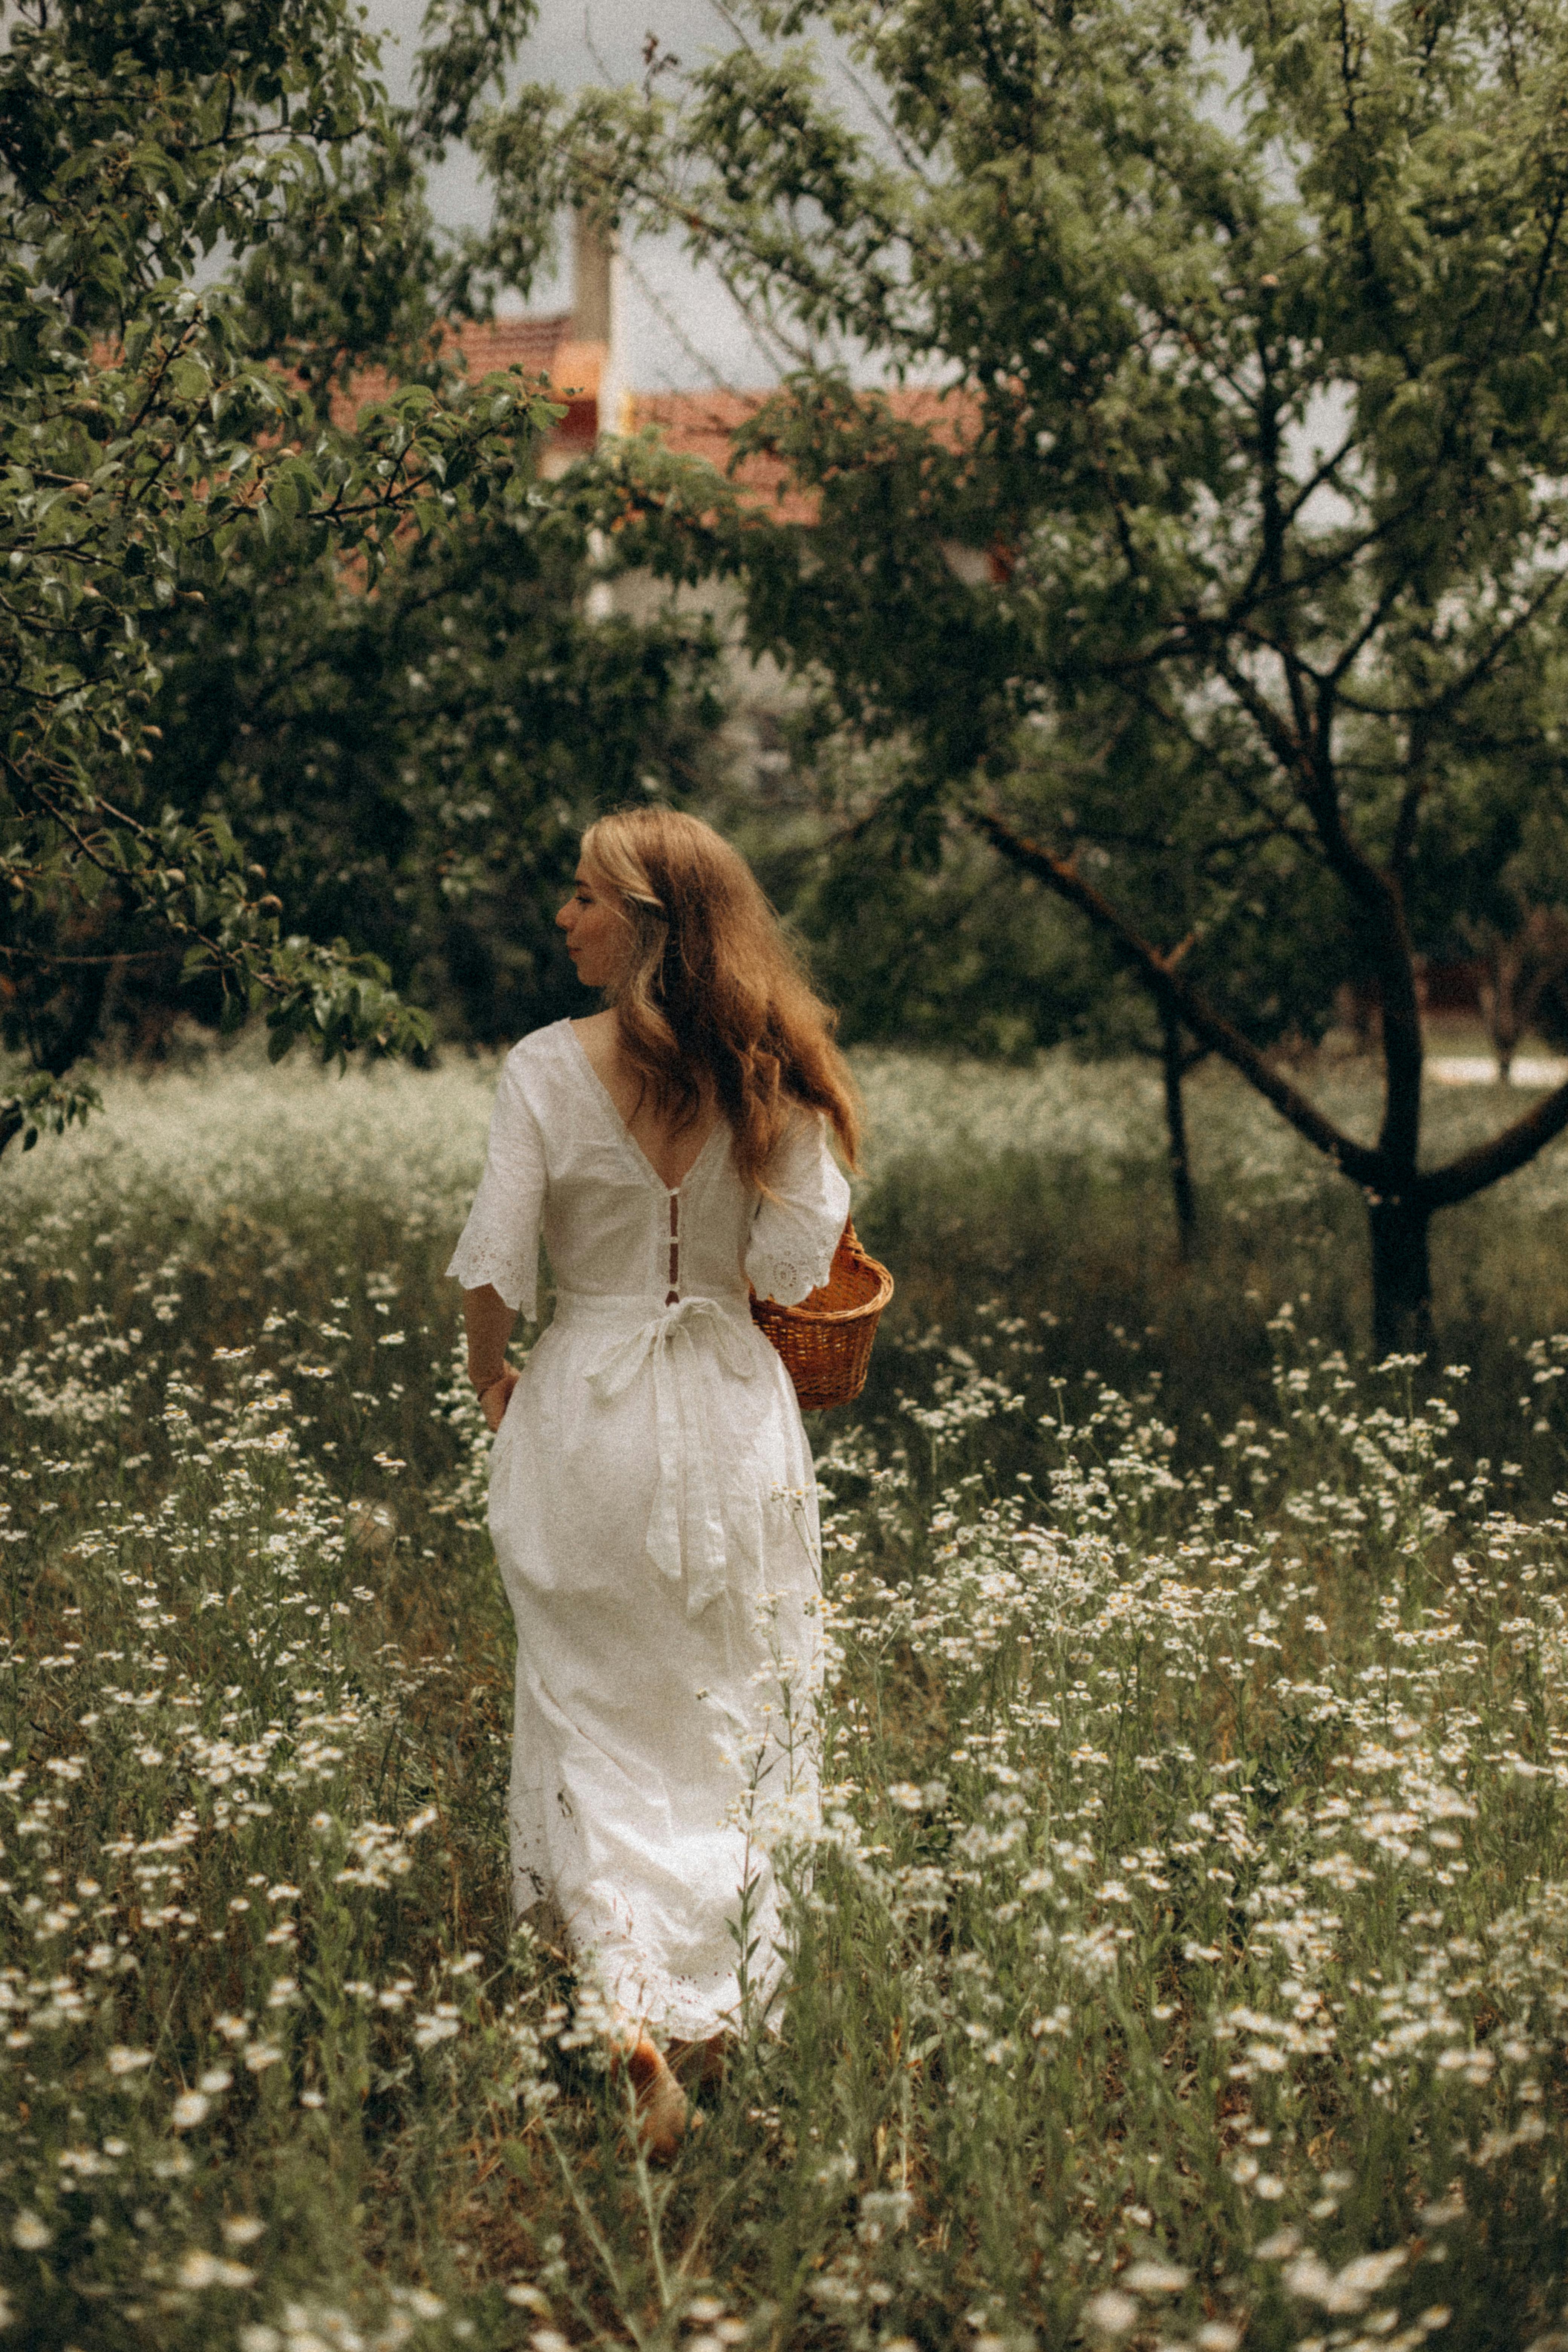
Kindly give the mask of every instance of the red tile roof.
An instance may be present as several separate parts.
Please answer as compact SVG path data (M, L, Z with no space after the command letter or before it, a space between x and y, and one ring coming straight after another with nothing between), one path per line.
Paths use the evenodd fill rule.
M605 344L573 340L570 312L543 317L445 323L440 331L444 342L455 344L471 382L491 372L519 367L531 376L548 376L553 395L563 401L567 413L552 437L560 444L591 446L599 432L598 398L606 350ZM394 383L386 370L376 368L356 375L347 392L332 395L333 421L348 425L363 405L384 398Z
M723 473L730 469L732 436L771 395L764 392L735 394L715 391L624 394L615 429L628 434L654 426L673 451L706 458ZM973 403L959 393L894 387L883 395L895 420L936 429L951 448L962 446L974 417ZM753 455L731 476L742 495L783 520L810 522L816 505L811 494L789 488L788 470L781 459Z
M609 352L605 343L573 339L571 312L545 316L447 323L440 331L458 348L470 379L514 366L548 380L567 411L551 437L543 460L550 471L593 446L603 428L627 436L652 426L674 452L706 459L732 480L743 498L783 521L810 522L817 510L815 495L792 487L786 464L771 457L752 456L731 473L733 437L771 395L766 391L623 392L615 416L601 416L601 390ZM895 419L935 430L951 449L960 447L973 433L976 411L973 399L958 390L892 388L883 395ZM333 395L334 418L347 424L362 404L385 396L393 380L377 368L357 376L347 393Z

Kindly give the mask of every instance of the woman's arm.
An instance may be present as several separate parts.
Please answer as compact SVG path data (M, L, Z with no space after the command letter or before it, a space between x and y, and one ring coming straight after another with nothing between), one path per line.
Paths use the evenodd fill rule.
M488 1285L464 1291L464 1313L468 1341L468 1367L490 1431L498 1430L520 1373L505 1359L505 1349L516 1319L516 1310L509 1307L494 1287Z
M826 1281L850 1206L850 1186L831 1155L825 1118L815 1111L799 1110L770 1160L767 1174L774 1197L760 1201L754 1214L744 1261L746 1274L759 1297L770 1297L782 1305L798 1304L812 1288Z
M505 1362L505 1349L519 1311L528 1322L535 1319L540 1231L547 1179L543 1139L527 1094L528 1049L526 1043L507 1055L490 1122L485 1168L472 1208L447 1273L463 1284L469 1371L491 1431L499 1427L520 1373Z

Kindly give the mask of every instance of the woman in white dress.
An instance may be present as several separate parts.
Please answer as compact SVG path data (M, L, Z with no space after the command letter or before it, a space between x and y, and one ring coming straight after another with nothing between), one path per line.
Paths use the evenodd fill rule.
M809 989L748 866L712 829L684 814L647 807L604 817L584 834L574 896L557 915L580 981L607 992L608 1010L533 1031L505 1061L479 1193L448 1271L464 1284L469 1372L493 1430L489 1522L519 1635L509 1825L516 1911L552 1905L584 1979L598 1986L636 2089L644 2145L668 2155L684 2129L685 2098L661 2052L714 2053L750 2002L765 2017L779 1990L778 1900L768 1849L780 1834L812 1830L818 1804L810 1720L820 1677L817 1514L813 1463L788 1371L748 1314L748 1287L792 1305L826 1278L850 1201L827 1135L855 1167L858 1129L853 1080L832 1038L833 1017ZM516 1314L533 1321L541 1232L556 1286L553 1320L520 1370L504 1360Z

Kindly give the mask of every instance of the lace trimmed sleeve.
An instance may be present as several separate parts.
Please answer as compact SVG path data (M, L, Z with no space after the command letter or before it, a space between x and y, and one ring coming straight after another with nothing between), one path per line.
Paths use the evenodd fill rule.
M469 1290L490 1285L508 1305L530 1321L536 1319L539 1242L545 1188L545 1154L537 1118L529 1105L514 1052L504 1065L490 1123L485 1169L467 1223L447 1272Z
M768 1181L779 1197L761 1200L754 1214L745 1261L746 1276L759 1297L772 1298L781 1305L795 1305L826 1281L849 1211L851 1188L828 1150L826 1121L820 1112L802 1111L786 1132L768 1170Z

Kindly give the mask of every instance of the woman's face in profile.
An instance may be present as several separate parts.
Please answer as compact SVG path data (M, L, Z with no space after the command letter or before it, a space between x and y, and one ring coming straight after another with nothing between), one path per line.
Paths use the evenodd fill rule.
M578 865L573 895L561 908L555 919L565 934L567 950L580 981L588 987L600 988L612 985L618 976L629 945L629 928L615 905L595 884L584 866Z

